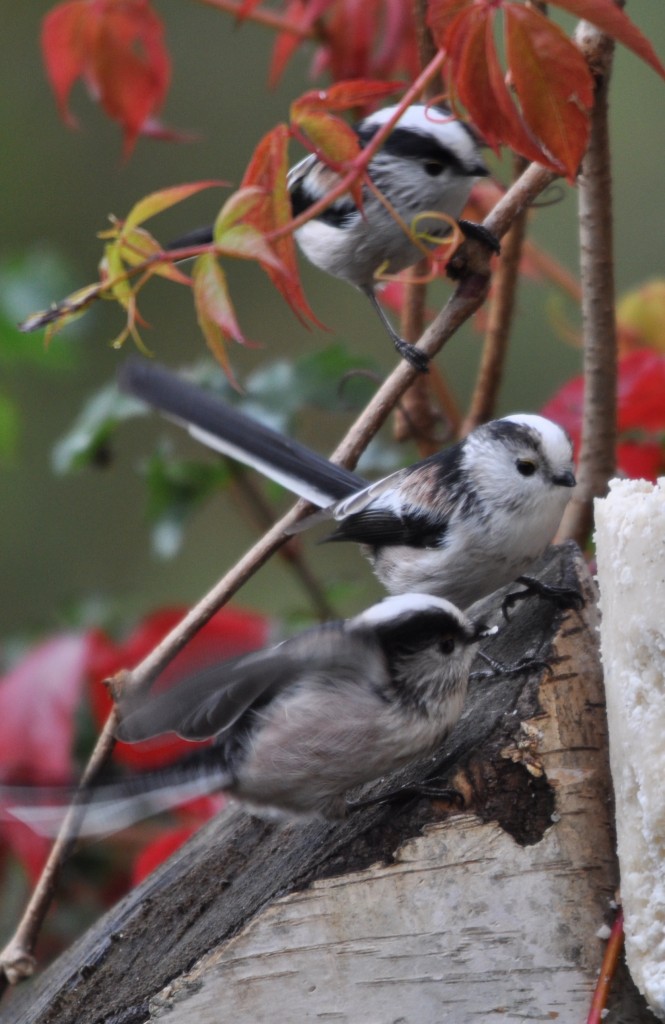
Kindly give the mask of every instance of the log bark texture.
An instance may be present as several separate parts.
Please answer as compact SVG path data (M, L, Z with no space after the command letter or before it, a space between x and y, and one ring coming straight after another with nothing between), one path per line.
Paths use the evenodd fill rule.
M536 575L548 583L575 583L585 595L585 609L563 611L536 596L517 604L506 627L483 648L506 666L528 656L547 660L552 667L473 680L462 719L437 755L367 789L368 795L431 778L443 778L464 797L464 809L435 799L414 798L364 808L341 822L274 825L235 809L212 822L109 913L51 967L13 996L0 1013L0 1024L144 1024L151 1021L248 1024L334 1021L348 1024L484 1024L550 1020L570 1024L585 1021L604 950L597 930L611 919L617 879L602 678L598 659L596 592L577 548L571 542L546 553ZM646 1024L653 1019L623 968L612 987L611 1024ZM501 622L501 593L478 605L486 620Z

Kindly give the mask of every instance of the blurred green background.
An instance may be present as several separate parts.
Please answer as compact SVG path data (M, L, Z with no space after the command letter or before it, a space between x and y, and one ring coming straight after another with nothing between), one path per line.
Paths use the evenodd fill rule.
M0 294L9 324L95 278L101 247L95 233L105 228L108 213L124 216L137 199L156 188L215 176L237 183L257 140L287 114L289 101L309 87L310 50L299 53L278 90L269 93L266 82L273 34L250 24L237 28L229 17L194 3L155 4L165 22L173 63L173 84L162 116L172 126L201 134L198 142L182 146L141 139L129 162L122 164L120 134L76 85L72 105L83 127L72 133L59 121L41 63L39 37L41 16L53 5L47 0L18 5L2 0L3 60L0 66L0 120L2 124ZM221 496L197 515L178 556L166 562L152 554L145 514L145 486L135 471L158 437L168 433L177 449L192 454L195 448L155 418L129 421L118 434L108 467L60 477L51 468L52 444L68 430L88 394L112 379L122 356L107 344L122 327L119 311L104 303L45 349L41 335L16 336L10 329L0 359L0 400L8 395L19 407L17 452L0 467L0 638L27 637L106 610L128 621L159 605L197 599L256 537L246 515ZM634 56L618 48L612 92L617 287L620 292L662 273L665 227L663 193L665 84ZM334 340L375 359L383 375L394 365L394 353L362 296L306 265L302 275L312 306L333 333L303 330L258 269L240 266L228 268L240 320L248 337L266 342L264 350L233 350L233 365L241 383L262 362L324 348ZM580 352L559 337L555 322L563 315L578 325L577 311L550 287L524 281L500 411L536 409L580 367ZM156 281L145 291L141 309L154 328L144 336L158 359L172 366L191 363L204 354L188 290ZM531 235L574 273L577 268L575 194L564 185L565 200L535 213ZM379 589L355 552L335 546L316 548L313 539L304 544L326 580L350 585L345 611L378 595ZM243 590L240 601L269 612L292 615L308 603L288 570L275 560ZM450 343L438 361L462 403L467 398L480 351L481 335L470 326ZM210 191L154 221L154 231L163 240L212 219L220 193ZM304 417L302 437L323 451L332 449L350 416L342 412ZM664 58L665 20L661 3L634 2L627 9ZM442 303L449 289L438 283L429 304ZM14 271L25 263L31 268L27 279Z

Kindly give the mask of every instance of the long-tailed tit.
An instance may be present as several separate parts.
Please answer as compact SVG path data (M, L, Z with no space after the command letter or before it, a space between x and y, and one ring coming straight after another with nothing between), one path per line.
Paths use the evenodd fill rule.
M289 815L339 818L347 814L347 792L428 754L440 744L458 720L464 704L472 659L487 627L468 618L449 602L425 594L391 596L349 620L333 622L308 630L273 647L214 666L154 697L120 698L117 737L130 743L171 731L193 741L215 737L214 745L171 767L98 790L83 811L80 831L84 834L111 831L198 794L220 789L252 806ZM38 831L53 832L62 817L61 808L14 805L9 812ZM29 793L2 787L0 795L16 799Z
M371 190L364 188L362 213L348 193L336 199L330 206L295 232L295 238L304 255L318 268L355 286L368 296L400 354L421 372L427 369L428 357L397 334L375 296L377 273L395 274L417 262L431 245L421 240L421 248L414 244L411 233L439 241L451 232L451 224L436 214L458 219L476 179L489 174L472 131L445 109L415 105L408 107L367 168L370 179L400 218L401 224ZM332 190L341 177L313 154L291 167L287 180L294 216L300 215ZM397 109L393 106L377 111L360 122L356 128L361 147L366 146ZM212 228L208 227L190 233L169 244L168 249L213 242Z
M183 424L201 442L257 470L323 509L302 522L307 526L322 519L332 519L337 526L328 539L360 542L378 577L390 593L423 592L444 597L463 608L522 576L552 541L575 482L570 438L558 425L538 415L517 414L489 422L445 450L371 484L226 405L223 401L153 364L134 360L125 364L119 381L122 387Z

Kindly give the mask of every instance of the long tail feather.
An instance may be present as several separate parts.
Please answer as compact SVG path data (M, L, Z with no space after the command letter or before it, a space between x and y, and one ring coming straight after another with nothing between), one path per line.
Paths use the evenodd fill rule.
M220 399L158 365L131 359L120 370L119 383L121 390L132 394L158 409L183 426L200 442L243 464L251 467L318 507L325 507L363 488L367 483L362 477L333 464L329 460L240 412Z
M145 818L180 805L191 799L227 788L231 783L231 777L214 748L208 748L201 754L193 755L191 759L162 770L133 776L118 783L100 786L83 793L72 788L60 787L0 786L0 819L21 821L38 834L53 838L58 834L66 818L72 834L84 836L99 836L115 832Z

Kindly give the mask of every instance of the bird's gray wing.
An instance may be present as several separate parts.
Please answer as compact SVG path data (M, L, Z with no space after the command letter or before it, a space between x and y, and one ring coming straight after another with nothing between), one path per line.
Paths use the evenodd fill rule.
M304 528L324 519L334 519L338 524L328 540L350 540L375 546L388 545L405 545L417 547L437 546L444 542L447 525L459 499L459 488L456 484L459 472L460 452L459 446L453 446L410 467L395 472L331 506L304 519L297 526Z
M135 742L168 732L174 732L186 740L201 740L216 736L228 729L252 706L262 705L293 684L306 672L331 664L338 652L344 628L342 623L333 622L298 635L274 647L209 668L152 697L148 696L137 702L130 697L118 702L120 723L115 734L120 740Z
M127 742L138 742L170 731L188 740L201 740L209 738L230 727L250 706L286 684L292 679L295 668L294 659L278 647L208 668L179 682L171 688L155 695L149 694L141 699L121 698L118 705L120 723L116 731L117 738Z
M344 497L339 501L309 515L292 525L287 532L292 535L303 532L313 526L331 519L342 522L348 516L362 515L368 511L375 513L380 509L387 514L399 515L400 507L400 500L397 496L399 486L407 471L401 469Z

